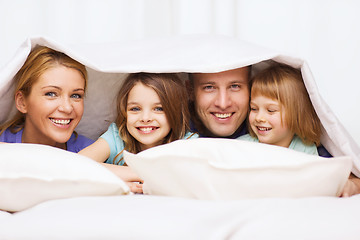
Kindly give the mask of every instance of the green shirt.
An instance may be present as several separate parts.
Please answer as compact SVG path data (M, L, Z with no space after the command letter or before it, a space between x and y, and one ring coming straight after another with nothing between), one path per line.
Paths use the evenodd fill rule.
M290 144L288 148L291 149L301 152L302 152L314 155L318 155L318 153L317 148L315 144L308 145L304 144L302 140L296 135L295 135ZM259 142L258 138L255 138L250 135L251 134L247 134L237 138L237 139L249 141L254 142Z

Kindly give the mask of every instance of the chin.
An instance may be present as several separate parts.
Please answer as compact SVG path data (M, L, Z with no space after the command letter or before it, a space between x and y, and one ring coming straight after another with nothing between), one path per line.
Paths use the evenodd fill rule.
M58 134L57 136L53 138L55 142L56 141L58 143L66 143L70 139L72 132L68 134L63 134L59 136Z

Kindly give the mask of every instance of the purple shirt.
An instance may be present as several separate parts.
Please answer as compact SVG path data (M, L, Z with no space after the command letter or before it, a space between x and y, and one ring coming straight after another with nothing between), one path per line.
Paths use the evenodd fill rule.
M84 148L92 144L94 141L82 135L77 136L73 133L67 143L67 151L73 152L76 153L83 149ZM15 143L21 143L22 141L22 137L23 129L16 133L12 133L9 129L6 129L0 137L0 142Z

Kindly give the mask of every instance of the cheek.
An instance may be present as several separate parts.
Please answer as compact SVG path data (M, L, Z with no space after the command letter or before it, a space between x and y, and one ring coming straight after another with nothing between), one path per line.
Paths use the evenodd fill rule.
M42 101L38 99L36 99L27 102L27 114L31 115L34 114L49 114L55 111L56 111L58 105L56 101Z
M282 128L286 128L286 125L284 120L283 118L282 120L280 115L273 115L275 116L271 116L271 121L275 124Z
M251 112L250 111L248 118L250 123L252 123L253 122L255 118L255 114Z
M249 95L244 92L243 94L237 95L232 96L232 99L235 104L240 107L244 109L245 108L249 108Z
M159 118L159 119L162 123L162 124L166 125L170 127L170 126L165 114L164 115Z
M131 114L127 114L126 119L127 126L128 125L135 123L137 118L136 117L135 115Z
M78 102L74 104L73 104L75 111L76 112L78 116L82 116L84 112L84 102L82 101L83 102Z
M211 105L213 100L212 99L211 94L202 93L198 92L195 97L195 105L196 109L201 110L199 111L203 110L204 111L207 107L207 106Z

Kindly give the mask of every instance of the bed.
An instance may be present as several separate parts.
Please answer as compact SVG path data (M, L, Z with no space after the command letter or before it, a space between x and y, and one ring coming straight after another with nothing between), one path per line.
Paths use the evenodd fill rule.
M223 139L199 139L176 142L147 150L137 155L126 153L125 157L131 166L145 179L144 188L147 194L132 194L124 183L100 165L85 157L58 149L34 144L16 144L9 146L0 145L0 195L0 239L255 239L360 239L360 230L357 223L360 212L360 194L345 199L338 197L350 172L360 178L360 149L321 97L306 61L236 39L221 36L190 35L177 37L152 39L120 43L89 45L74 45L60 43L45 37L28 38L21 46L14 57L0 72L0 123L14 112L12 96L13 85L12 78L24 62L32 47L38 44L47 46L63 52L86 65L89 73L89 89L85 102L84 116L76 131L95 140L115 118L114 97L127 73L143 71L154 72L175 72L185 79L190 72L216 72L251 65L253 73L264 67L271 61L285 63L301 69L306 87L323 127L322 143L334 157L328 159L306 155L283 148ZM19 171L19 166L26 166Z

